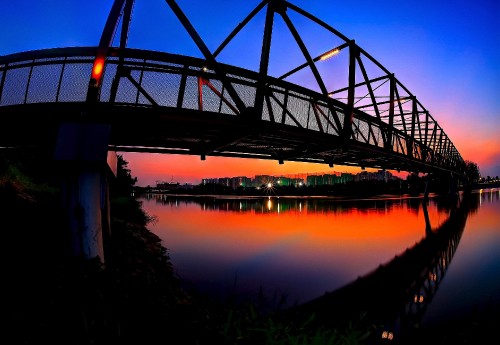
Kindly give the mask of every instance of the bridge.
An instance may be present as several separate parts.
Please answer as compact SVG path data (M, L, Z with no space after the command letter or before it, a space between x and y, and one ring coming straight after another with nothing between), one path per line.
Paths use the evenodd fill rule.
M366 167L402 171L464 175L465 164L459 152L438 122L401 81L366 51L327 23L285 0L263 0L246 16L213 52L209 49L189 19L174 0L165 0L204 58L130 48L126 44L135 0L114 0L98 46L47 49L0 56L0 114L4 123L0 128L0 148L44 146L54 149L56 161L71 162L76 175L81 177L76 187L68 176L68 187L78 196L81 190L88 190L85 201L70 201L71 207L81 202L94 219L95 231L101 231L99 211L93 205L100 203L99 181L102 171L96 173L94 162L113 164L112 152L148 152L198 155L204 160L208 155L276 160L281 164L287 161ZM265 13L259 68L255 71L219 62L218 57L238 34L260 13ZM303 64L291 68L283 75L269 76L271 44L277 18L281 18L300 53ZM311 53L292 18L292 13L327 33L336 44L319 55ZM344 79L328 73L319 65L328 63L347 75ZM306 70L312 75L314 87L293 77ZM119 46L112 46L118 31ZM326 85L340 85L332 90Z
M0 57L0 111L9 121L9 126L2 126L0 146L15 146L36 144L54 137L61 122L95 122L112 125L109 150L118 151L153 152L223 156L295 161L423 172L448 171L460 174L463 170L463 159L438 122L408 89L387 69L349 38L318 18L284 0L264 0L235 29L214 52L210 52L202 39L175 1L166 1L203 54L204 59L158 52L133 49L126 46L133 4L133 0L115 0L104 29L98 47L51 49L19 53ZM219 63L217 57L231 41L260 11L267 11L259 70L254 71ZM282 18L303 55L305 63L280 76L267 75L274 20L278 15ZM340 44L318 56L312 56L289 15L292 10L333 35ZM317 65L330 58L348 73L345 86L334 90L327 89L328 80ZM286 81L302 69L310 69L318 86L315 90ZM121 21L120 47L110 46Z

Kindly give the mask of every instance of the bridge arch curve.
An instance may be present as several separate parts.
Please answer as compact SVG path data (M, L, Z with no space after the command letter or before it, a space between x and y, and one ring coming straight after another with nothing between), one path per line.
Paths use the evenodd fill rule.
M113 130L109 149L119 151L156 152L254 158L355 166L408 171L463 173L464 161L446 133L430 113L418 100L391 72L355 43L325 22L287 1L279 0L264 0L237 26L213 53L207 47L179 6L172 0L167 3L200 50L204 58L127 48L127 37L134 0L115 0L98 46L39 50L0 57L0 110L14 126L22 126L25 140L39 140L44 125L51 134L61 121L93 121L111 124ZM266 15L259 70L253 71L218 62L217 57L237 34L261 11ZM282 20L302 55L304 63L279 76L267 75L274 21L278 18ZM317 56L311 54L292 19L291 11L327 31L339 41L338 45ZM341 56L348 79L343 87L328 90L329 83L317 65L328 59L334 59ZM309 70L317 84L316 88L308 88L286 80L301 70ZM0 144L4 146L20 145L22 135L4 127ZM116 32L120 32L120 47L110 46ZM117 30L121 21L121 31Z

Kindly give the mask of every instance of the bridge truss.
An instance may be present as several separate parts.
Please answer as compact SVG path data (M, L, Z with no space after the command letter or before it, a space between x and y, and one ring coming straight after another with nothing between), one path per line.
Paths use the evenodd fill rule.
M0 146L13 146L34 144L54 133L61 122L86 122L111 124L112 132L109 148L116 151L153 152L200 155L204 159L207 155L295 161L409 171L463 173L465 164L457 149L433 116L393 74L359 46L325 22L287 1L281 0L262 0L212 53L175 0L165 0L202 54L203 58L127 48L127 40L134 0L115 0L97 47L62 48L25 52L0 57L0 113L11 125L0 128ZM266 11L259 70L255 71L219 62L217 58L246 25L261 11ZM304 63L279 76L268 75L274 21L281 18L301 53ZM317 56L312 56L289 13L307 19L339 41L338 45ZM318 65L331 58L332 64L345 64L339 67L346 71L347 79L344 86L328 90L332 76L327 78ZM317 86L310 88L290 80L304 69L310 71ZM111 46L116 32L120 32L120 46Z

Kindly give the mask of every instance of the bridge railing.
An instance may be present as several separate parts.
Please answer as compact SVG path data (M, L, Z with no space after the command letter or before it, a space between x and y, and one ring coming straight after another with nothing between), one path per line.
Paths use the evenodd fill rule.
M111 49L107 59L99 98L100 102L147 107L171 107L238 116L239 112L220 79L203 59L158 52L125 49L120 57L119 49ZM97 48L93 47L51 49L21 53L0 57L0 109L6 106L38 103L85 102L93 63ZM341 133L347 105L336 99L326 97L312 90L269 76L262 108L262 120L311 130L338 137ZM453 170L461 161L461 156L457 156L453 145L447 137L434 138L431 145L425 144L399 128L389 124L358 107L354 113L351 139L358 144L371 146L381 150L388 149L384 139L390 130L391 134L390 148L393 153L431 165ZM228 65L223 65L227 77L246 107L254 107L259 75L255 72Z

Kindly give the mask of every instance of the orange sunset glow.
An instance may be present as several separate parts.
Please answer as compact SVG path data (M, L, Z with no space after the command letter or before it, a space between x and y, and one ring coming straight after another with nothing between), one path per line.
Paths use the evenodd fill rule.
M156 181L169 181L199 184L202 178L231 177L242 176L252 177L256 175L272 175L276 176L312 173L321 173L344 172L356 173L360 172L362 168L345 166L335 166L331 168L326 164L316 164L285 161L283 165L274 160L249 159L243 158L215 157L206 156L206 160L201 160L199 156L166 154L122 153L117 153L123 156L132 172L138 179L138 186L155 185ZM402 172L402 177L407 175ZM397 171L392 174L398 175Z

